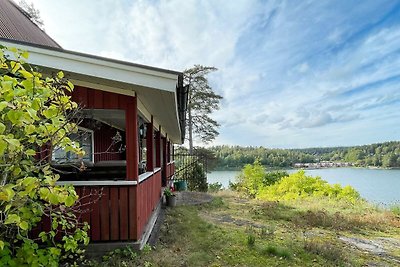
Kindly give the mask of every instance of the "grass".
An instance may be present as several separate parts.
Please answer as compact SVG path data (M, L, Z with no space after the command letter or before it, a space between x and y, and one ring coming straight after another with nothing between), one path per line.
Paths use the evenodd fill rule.
M166 220L161 229L160 239L156 247L136 255L128 251L119 254L120 262L114 257L112 262L102 266L194 266L347 266L364 266L368 264L373 264L387 266L396 266L396 262L357 249L339 240L338 236L349 236L363 238L390 237L400 241L399 218L394 211L383 211L364 203L353 205L345 203L330 202L326 200L313 200L290 202L263 202L241 198L234 193L227 191L215 194L214 200L210 203L197 206L182 206L167 210ZM393 257L397 257L398 250L388 251ZM124 258L124 253L129 257Z
M275 256L280 258L284 258L288 259L292 258L292 254L290 250L286 248L273 245L270 244L263 248L261 252L264 254L267 254Z

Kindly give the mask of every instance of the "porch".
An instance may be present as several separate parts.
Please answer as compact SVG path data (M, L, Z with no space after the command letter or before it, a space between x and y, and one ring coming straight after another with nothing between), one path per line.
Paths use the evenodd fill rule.
M115 93L97 91L93 89L78 86L72 95L72 99L78 103L82 109L80 113L80 133L75 138L79 140L86 154L83 159L77 160L63 152L53 148L52 155L52 167L61 175L58 184L73 184L79 197L80 212L79 217L80 222L87 222L90 226L89 235L92 243L117 242L139 242L139 248L146 237L146 228L151 222L152 215L156 212L162 198L162 187L167 185L170 179L174 176L175 168L173 158L173 145L167 133L163 134L161 126L155 127L153 117L147 118L137 107L138 96L122 96Z

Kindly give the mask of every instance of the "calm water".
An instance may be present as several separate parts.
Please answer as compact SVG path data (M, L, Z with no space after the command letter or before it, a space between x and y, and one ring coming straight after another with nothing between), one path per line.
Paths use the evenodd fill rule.
M332 184L338 183L344 186L349 185L355 188L361 195L361 196L369 201L374 203L387 205L396 203L400 203L400 170L383 170L375 169L353 168L332 168L330 169L324 169L306 170L306 173L315 176L320 176L325 180ZM235 181L235 176L240 172L236 171L216 171L208 174L208 182L211 183L220 182L226 189L228 186L230 181ZM289 170L289 172L293 172L297 170Z

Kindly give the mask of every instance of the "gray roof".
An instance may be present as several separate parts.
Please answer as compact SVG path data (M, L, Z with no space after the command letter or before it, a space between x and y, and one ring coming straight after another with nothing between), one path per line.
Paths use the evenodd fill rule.
M25 11L12 1L8 0L0 0L0 37L2 38L25 42L27 43L36 44L44 46L51 47L61 48L61 46L56 42L34 23L30 19L29 15Z

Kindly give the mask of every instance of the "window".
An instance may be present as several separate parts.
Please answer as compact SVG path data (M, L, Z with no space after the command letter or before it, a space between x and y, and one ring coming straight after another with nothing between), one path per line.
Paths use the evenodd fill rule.
M68 135L71 140L79 143L81 147L85 152L85 154L82 159L85 162L94 162L94 142L93 131L82 127L78 127L78 132ZM77 154L71 152L67 152L63 150L63 149L59 147L55 147L52 153L52 160L58 163L71 162L80 160Z

